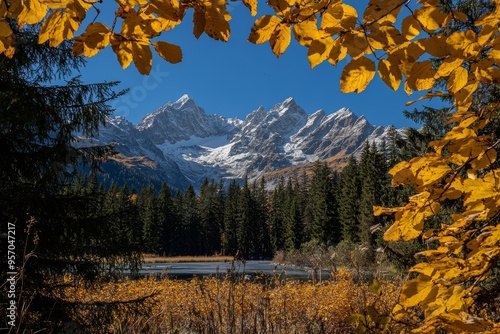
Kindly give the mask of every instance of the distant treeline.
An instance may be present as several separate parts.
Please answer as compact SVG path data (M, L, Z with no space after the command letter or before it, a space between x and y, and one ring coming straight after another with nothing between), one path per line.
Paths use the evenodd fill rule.
M247 258L269 258L278 251L291 251L312 240L328 246L337 244L343 240L354 243L361 243L371 248L377 247L379 233L373 233L384 229L384 217L373 217L372 205L395 206L406 198L409 190L392 188L390 184L389 166L394 163L388 148L367 143L358 159L351 155L346 167L340 172L334 172L324 163L317 162L311 175L298 175L286 180L282 177L275 190L267 191L265 178L250 184L247 179L241 186L233 180L227 188L220 183L206 179L197 195L192 185L183 192L177 190L174 194L165 182L159 192L152 186L143 188L139 191L129 189L127 185L120 187L113 185L106 189L98 184L96 175L78 177L71 191L97 199L99 210L116 215L110 221L117 226L113 229L119 240L127 240L130 245L141 252L162 255L211 255L216 254L233 255L238 251Z

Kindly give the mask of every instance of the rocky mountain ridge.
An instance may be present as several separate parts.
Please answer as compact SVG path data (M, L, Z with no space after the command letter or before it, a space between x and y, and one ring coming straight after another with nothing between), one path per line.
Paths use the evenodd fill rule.
M133 173L144 174L144 182L153 175L156 181L163 180L173 187L183 189L192 183L197 189L205 178L220 180L243 179L246 175L251 180L271 172L337 156L346 156L360 152L365 141L381 142L387 135L388 127L371 125L364 116L359 117L346 107L328 115L323 109L308 115L291 97L277 104L267 112L262 106L249 113L244 120L229 118L214 114L207 114L187 94L174 102L170 102L144 117L138 125L132 124L123 117L109 117L97 136L92 139L96 144L115 144L115 149L128 163L113 167L109 164L120 164L120 158L114 158L112 162L103 165L104 171L108 170L110 180L117 169L126 174ZM134 170L132 156L138 161L150 160L155 162L149 164L151 171L144 171L146 165L142 164L140 169Z

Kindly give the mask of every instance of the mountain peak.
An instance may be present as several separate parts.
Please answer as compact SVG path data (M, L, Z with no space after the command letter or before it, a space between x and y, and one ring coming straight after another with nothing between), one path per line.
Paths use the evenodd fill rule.
M338 154L357 154L365 141L380 141L386 134L385 127L375 127L369 124L365 117L359 117L346 107L328 115L321 109L309 115L290 97L275 105L268 111L260 107L248 114L244 120L230 119L217 115L207 115L203 109L197 105L189 95L185 94L174 102L169 102L144 118L142 122L135 127L123 118L107 119L111 126L107 127L98 139L104 143L117 142L117 150L128 156L145 156L155 161L165 175L177 175L176 186L185 187L189 181L199 188L204 178L215 179L240 179L247 175L253 180L268 171L329 158Z
M175 102L171 105L175 108L178 109L185 107L192 106L196 106L196 104L194 100L187 94L184 94Z
M335 115L340 116L338 117L352 116L352 115L356 117L356 115L348 108L344 107L335 112Z
M291 105L296 104L296 103L293 97L288 97L288 98L284 100L282 104L285 105Z

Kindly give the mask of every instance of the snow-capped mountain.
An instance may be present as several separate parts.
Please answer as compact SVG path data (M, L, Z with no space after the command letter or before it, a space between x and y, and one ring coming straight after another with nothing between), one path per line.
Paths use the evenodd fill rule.
M347 154L358 153L365 141L380 141L385 137L388 127L373 126L363 116L359 117L345 107L331 114L319 110L309 115L291 98L277 104L267 112L262 106L249 113L244 121L207 113L189 96L185 95L175 102L170 102L143 118L139 125L134 125L122 117L110 117L95 139L102 144L114 143L117 151L124 157L128 157L128 168L134 168L130 163L132 157L141 157L154 163L147 164L158 178L165 181L171 186L182 189L191 183L197 188L206 177L216 180L241 179L248 175L250 181L262 175L280 169L329 158L341 152ZM121 159L114 159L119 163ZM141 169L145 168L143 162Z

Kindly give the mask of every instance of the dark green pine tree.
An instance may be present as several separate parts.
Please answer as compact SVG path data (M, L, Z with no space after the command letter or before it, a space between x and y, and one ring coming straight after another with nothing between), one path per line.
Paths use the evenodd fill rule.
M282 175L279 182L277 186L272 193L271 202L269 226L269 230L271 246L273 254L280 250L284 250L285 246L284 242L285 238L285 217L286 213L285 200L285 189L284 178Z
M181 239L185 245L185 252L181 253L184 255L202 255L202 239L201 241L202 233L200 223L199 210L197 198L193 185L189 185L182 198L181 210L180 214L182 230L182 235Z
M159 224L161 225L161 229L162 233L160 242L161 246L161 255L173 255L172 250L172 244L174 235L173 231L173 227L175 222L177 218L175 214L174 204L173 202L171 190L166 182L163 182L159 193L157 205L158 205L157 210Z
M143 232L142 234L143 240L142 242L143 252L157 255L161 255L163 251L162 243L163 231L163 225L159 218L158 211L157 195L155 189L150 185L149 187L143 188L139 194L137 200L137 206L139 214L139 220L142 224L143 228Z
M342 228L342 239L352 243L356 243L360 241L359 228L359 200L361 192L359 177L359 170L358 163L355 157L352 154L349 158L348 165L344 168L340 174L340 195L338 201L339 218Z
M301 206L302 214L302 237L301 244L308 242L312 240L311 233L311 226L313 225L314 209L314 204L310 201L311 177L304 171L299 180L300 185L299 190L297 195Z
M378 151L375 143L370 144L366 142L361 155L359 169L361 189L361 194L359 202L359 219L360 241L366 245L369 245L373 249L376 243L376 235L372 232L371 228L382 222L383 217L375 217L373 213L373 205L379 206L384 204L383 200L387 197L385 192L390 181L387 173L388 169L384 155Z
M255 212L254 216L255 222L255 234L254 247L256 256L260 258L267 258L273 256L271 248L269 233L269 200L268 191L266 188L266 181L263 176L260 181L258 186L256 180L252 186L252 191L255 202Z
M78 141L76 134L89 138L96 134L99 127L112 112L109 102L120 95L112 90L117 83L85 84L78 78L70 77L85 66L83 58L72 56L72 42L64 42L57 48L51 48L45 44L39 45L37 28L25 26L20 32L15 21L8 21L16 36L16 51L11 59L0 54L0 150L3 156L0 160L1 220L16 225L17 249L35 253L23 264L23 257L19 253L18 264L23 266L24 293L18 296L18 309L25 309L25 317L17 332L58 331L52 327L67 315L72 306L57 298L57 286L52 286L51 275L70 273L89 279L101 273L103 269L112 270L118 267L117 263L138 263L128 243L120 244L114 234L114 217L95 211L101 199L77 192L68 192L68 185L72 183L77 171L84 162L92 168L96 167L112 149L89 145L75 145ZM8 248L0 241L3 250Z
M404 144L404 140L402 136L394 126L390 126L387 131L387 137L385 141L385 146L384 144L385 149L383 151L386 157L387 164L391 167L395 165L399 162L403 160L404 153L400 151Z
M126 184L119 188L115 184L111 184L110 188L108 189L104 203L104 210L105 214L111 217L109 224L113 236L117 243L124 245L127 245L133 249L135 256L140 257L142 250L142 226L139 222L139 217L136 203L137 199L137 195L129 190Z
M337 205L334 193L334 186L330 168L324 163L318 162L315 167L313 176L311 182L311 187L309 194L310 207L312 207L312 220L310 228L310 232L311 240L316 240L324 244L335 244L339 242L341 237L341 227L337 218Z
M238 205L240 193L240 187L235 180L232 180L229 185L227 191L224 204L224 220L223 243L223 254L228 255L235 255L238 250L237 224L238 218Z
M248 257L251 258L255 256L255 245L256 241L255 238L256 234L255 221L255 201L249 187L248 179L246 176L241 190L239 198L238 196L237 215L237 232L238 248L244 257Z
M284 244L286 251L291 251L300 247L302 236L302 210L299 195L298 181L295 177L295 185L291 184L293 179L289 178L285 190L285 239Z
M209 182L206 177L200 189L200 193L198 197L199 206L200 226L202 234L201 238L202 240L202 254L207 255L212 255L221 252L223 221L224 218L223 199L221 195L219 186L213 182Z
M169 240L171 241L169 246L171 255L176 256L182 255L186 255L186 240L189 236L183 224L183 195L180 190L177 190L172 200L173 204L173 215L174 219L170 227L170 235Z

